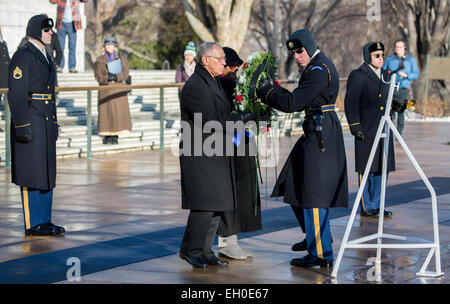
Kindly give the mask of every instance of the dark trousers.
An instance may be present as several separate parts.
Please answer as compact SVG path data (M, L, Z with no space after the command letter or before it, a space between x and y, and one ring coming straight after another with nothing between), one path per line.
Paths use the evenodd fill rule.
M296 217L302 232L306 234L307 247L308 253L318 257L330 260L333 260L332 243L333 241L330 230L329 215L329 208L303 208L292 205L290 205Z
M305 229L304 212L303 213L304 209L303 208L292 205L290 205L295 215L301 229L303 233L306 233Z
M405 114L404 112L400 113L394 111L393 117L393 121L396 126L397 129L401 136L404 128L404 120Z
M48 191L24 187L20 187L21 193L22 202L24 219L24 224L25 230L29 229L39 224L43 224L51 221L52 206L53 194L53 190L48 190Z
M381 192L382 174L380 173L369 173L367 181L364 188L363 193L361 200L361 207L364 211L371 210L379 209L380 207ZM359 186L361 183L363 174L359 172ZM386 183L389 175L387 172Z
M77 34L73 22L63 22L62 29L57 32L58 37L63 55L61 59L60 68L64 68L65 63L64 52L66 41L66 34L68 37L68 44L69 50L68 52L69 70L75 69L76 65L76 50Z
M210 260L216 255L212 249L211 250L214 240L220 221L222 212L191 210L188 219L180 250L183 253L192 257L200 257L206 260Z

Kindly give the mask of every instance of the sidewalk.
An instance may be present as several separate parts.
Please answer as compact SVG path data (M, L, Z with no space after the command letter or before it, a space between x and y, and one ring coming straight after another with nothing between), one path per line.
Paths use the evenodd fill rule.
M273 167L267 170L267 181L264 167L262 173L265 184L261 185L264 230L239 236L241 245L253 252L253 257L245 261L231 261L227 267L209 267L205 269L194 269L178 257L177 253L189 212L180 208L181 202L178 159L167 149L163 154L155 151L134 152L94 157L91 161L81 158L58 160L58 174L54 197L53 222L66 228L66 235L59 237L29 237L24 235L22 211L18 186L10 185L10 170L0 167L0 283L7 283L162 283L166 284L189 283L340 283L350 284L370 282L368 275L373 264L366 265L369 258L376 255L374 249L360 250L346 249L337 280L330 280L331 269L321 268L302 269L290 266L290 259L305 255L290 251L292 244L304 238L288 205L273 199L266 199L266 189L270 194L276 178ZM429 252L425 249L383 249L382 254L382 283L450 283L450 154L449 137L450 123L435 123L407 122L404 130L405 140L438 194L439 226L443 277L435 279L415 277ZM386 202L394 215L393 219L385 221L385 233L432 239L431 199L405 154L396 142L397 171L389 176ZM334 209L331 221L334 255L336 259L348 219L348 209ZM358 183L354 168L353 137L346 131L345 137L351 198L349 205L353 205ZM350 239L371 234L377 230L378 220L361 218L357 215ZM281 138L279 171L298 137ZM81 282L68 282L67 277L73 264L66 261L71 258L79 259L81 271ZM434 258L427 269L434 270Z

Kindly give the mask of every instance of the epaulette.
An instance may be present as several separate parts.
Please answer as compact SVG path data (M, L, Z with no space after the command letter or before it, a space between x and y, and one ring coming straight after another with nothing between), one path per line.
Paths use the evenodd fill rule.
M311 71L315 70L319 70L323 71L323 67L325 67L327 71L328 75L328 80L331 81L331 74L327 66L323 63L320 64L323 66L317 65L313 66L308 69L307 71L311 70Z

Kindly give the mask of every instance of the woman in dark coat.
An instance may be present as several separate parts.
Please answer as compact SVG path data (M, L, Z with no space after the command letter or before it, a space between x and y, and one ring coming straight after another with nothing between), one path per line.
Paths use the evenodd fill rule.
M364 46L363 51L364 62L359 68L352 71L348 77L346 94L344 102L345 104L345 111L351 133L355 136L355 171L358 172L359 182L361 182L364 172L380 121L385 112L385 108L390 86L389 82L390 76L387 71L382 69L383 63L384 47L381 42L369 42ZM381 139L376 151L367 182L363 191L361 215L371 217L378 217L380 200L383 147ZM392 137L390 135L387 170L388 172L395 171L395 157ZM385 216L393 216L391 211L385 210Z
M109 90L100 90L98 93L98 134L104 136L103 144L118 144L118 136L131 132L131 119L127 94L128 90L120 89L111 89ZM129 70L126 58L119 53L116 41L114 37L106 37L104 41L104 54L96 59L94 73L99 85L107 85L124 84L129 75ZM121 71L109 71L107 64L120 59Z
M219 239L218 237L219 255L235 259L245 259L253 255L251 252L239 246L237 237L237 233L256 231L262 229L261 210L259 187L258 181L256 161L255 156L249 156L250 145L256 146L254 138L250 138L243 136L240 143L245 145L245 156L237 156L236 152L233 159L235 168L237 205L233 211L224 212L218 231ZM236 72L243 61L233 49L227 47L223 47L226 57L226 65L223 75L219 78L222 86L227 96L232 112L234 109L234 92L236 85Z

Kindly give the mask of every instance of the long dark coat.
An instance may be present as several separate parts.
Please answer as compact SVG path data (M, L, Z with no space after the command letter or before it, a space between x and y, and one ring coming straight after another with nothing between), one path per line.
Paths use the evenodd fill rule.
M335 111L325 111L323 118L323 136L325 147L324 153L319 150L318 142L313 123L310 119L306 119L302 125L304 133L296 143L289 156L278 178L271 197L284 196L284 202L303 208L317 208L346 207L348 203L348 186L345 148L341 126ZM284 112L300 112L310 107L334 104L338 95L339 85L338 74L333 63L320 51L306 67L300 78L298 87L292 93L280 87L276 88L269 92L267 99L269 105Z
M181 93L180 107L181 111L181 124L182 132L180 146L181 188L182 192L182 208L186 209L210 211L222 211L233 210L236 205L236 194L234 164L232 156L227 156L226 150L227 144L232 148L232 142L233 132L225 133L226 121L235 121L239 115L231 113L231 108L218 79L212 77L203 66L197 64L194 72L186 83ZM206 154L202 148L199 155L194 149L200 150L204 144L209 146L207 139L214 133L202 132L204 125L212 120L217 122L221 125L223 134L222 149L217 144L212 146L217 149L217 153L210 156ZM196 125L194 129L194 114L202 118L195 121Z
M128 90L124 89L110 89L98 91L98 135L113 136L130 132L132 127L128 98L127 94ZM106 57L103 55L96 59L94 73L95 77L99 84L109 86L109 85L124 84L129 75L129 70L126 58L121 55L113 59L120 59L122 64L122 72L117 74L117 82L108 82L108 76L107 61Z
M8 68L10 60L9 54L6 42L2 41L1 43L0 41L0 88L7 88L8 86Z
M238 156L235 148L235 155L233 158L235 169L235 174L237 201L237 205L235 209L231 211L224 212L222 219L217 232L220 236L228 236L243 232L249 232L263 229L262 228L261 209L261 205L258 178L257 173L256 160L255 156L249 156L250 146L256 147L254 137L250 138L243 135L240 145L245 145L245 156ZM230 104L230 108L234 111L233 94L236 83L233 79L229 79L224 77L220 77L221 85L224 90Z
M348 78L346 95L344 100L346 117L352 134L362 131L364 136L364 140L360 140L355 137L355 171L360 173L364 172L381 118L384 114L389 91L389 84L385 83L391 79L386 70L381 70L384 82L383 82L367 64L362 64L359 68L352 71ZM370 172L382 172L382 167L383 145L384 139L381 139L376 151ZM391 132L388 154L388 159L387 172L395 171L395 158L393 141L393 137Z
M58 135L58 126L57 122L54 90L56 78L56 70L51 58L48 54L48 63L42 53L29 41L24 47L15 52L9 66L9 74L8 83L9 87L8 100L11 111L11 140L12 162L12 182L20 186L45 190L49 190L55 187L56 173L56 142ZM48 93L53 95L53 100L32 100L28 97L33 93ZM21 143L16 140L16 136L21 136L26 134L32 134L32 141L28 143Z

